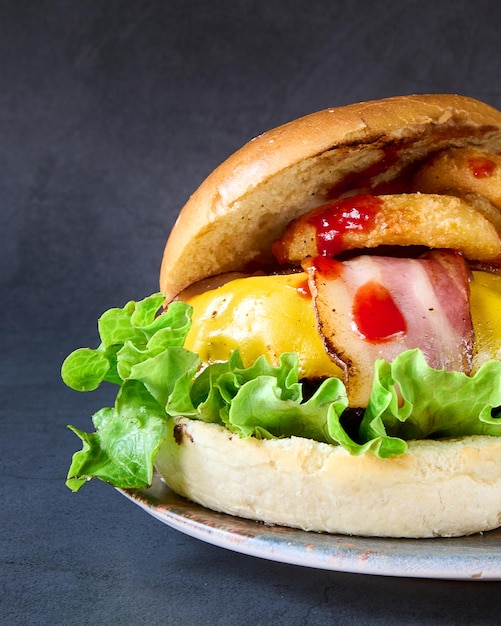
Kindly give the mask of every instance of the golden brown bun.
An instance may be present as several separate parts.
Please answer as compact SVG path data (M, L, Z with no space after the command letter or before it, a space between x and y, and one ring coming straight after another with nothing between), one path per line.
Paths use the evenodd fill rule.
M355 175L360 174L369 189L379 188L395 180L439 150L451 147L476 146L496 152L501 151L501 112L479 101L456 95L421 95L397 97L324 110L288 123L255 138L221 164L201 185L182 210L166 245L161 269L160 286L168 301L186 287L208 276L243 269L252 260L269 258L271 245L291 220L336 194L360 184Z
M501 452L501 438L478 436L439 441L426 440L410 442L408 454L390 459L380 459L371 454L352 456L341 447L299 438L260 440L252 438L243 440L220 426L181 418L172 429L156 460L156 466L174 491L208 508L251 519L310 530L365 536L396 537L420 537L459 536L496 528L501 524L501 473L499 463Z

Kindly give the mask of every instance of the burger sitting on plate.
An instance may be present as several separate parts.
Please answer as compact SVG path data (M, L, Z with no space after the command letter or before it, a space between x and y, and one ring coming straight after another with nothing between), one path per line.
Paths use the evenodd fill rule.
M459 536L498 528L501 518L501 113L480 101L455 95L423 95L391 98L320 111L264 133L233 154L206 179L183 208L167 242L161 268L159 293L104 313L99 322L100 346L76 350L64 362L61 375L69 386L82 391L95 389L104 381L119 385L115 406L101 409L93 417L95 432L89 434L72 427L84 445L74 456L66 483L74 492L94 476L122 489L149 486L155 469L175 492L210 509L264 522L323 532L386 537Z

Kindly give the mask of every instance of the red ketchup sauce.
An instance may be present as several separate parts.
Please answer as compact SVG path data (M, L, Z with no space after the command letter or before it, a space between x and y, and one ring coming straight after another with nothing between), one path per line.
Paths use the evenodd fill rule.
M406 332L407 328L406 322L390 293L385 287L375 280L369 280L358 289L354 298L352 310L353 320L357 330L368 341L379 343L385 342L398 333Z
M370 195L360 195L335 201L319 208L308 220L316 229L317 246L319 255L329 257L340 253L343 249L343 239L345 234L350 231L369 232L373 227L375 218L382 205L382 201L377 197Z
M468 160L468 165L470 170L475 178L486 178L491 177L496 167L496 163L489 159L485 157L476 157Z
M305 269L312 267L320 273L325 278L329 280L334 280L339 278L342 274L344 270L344 267L342 262L322 256L318 256L312 259L307 259L303 264Z
M310 299L313 297L312 296L308 281L306 278L305 280L301 281L296 287L296 291L298 295L305 299Z

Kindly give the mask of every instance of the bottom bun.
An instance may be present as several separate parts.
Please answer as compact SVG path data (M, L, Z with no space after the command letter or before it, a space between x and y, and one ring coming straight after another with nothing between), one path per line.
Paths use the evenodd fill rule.
M438 441L430 440L410 441L407 454L389 459L380 459L370 453L354 457L341 447L295 437L284 439L260 440L254 438L242 439L219 425L181 418L171 424L169 436L158 453L156 467L164 479L175 492L210 509L262 522L299 528L304 530L365 536L394 537L452 537L490 530L501 526L501 437L474 436Z

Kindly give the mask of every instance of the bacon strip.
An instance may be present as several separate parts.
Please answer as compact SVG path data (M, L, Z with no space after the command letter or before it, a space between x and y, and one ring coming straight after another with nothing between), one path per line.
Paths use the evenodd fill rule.
M470 373L473 355L473 329L469 307L468 269L461 255L452 251L434 250L422 258L410 259L364 255L345 262L321 258L314 259L304 263L314 301L319 329L323 337L326 351L343 369L351 406L367 406L373 379L373 365L376 359L391 361L401 352L413 348L420 348L431 368Z

